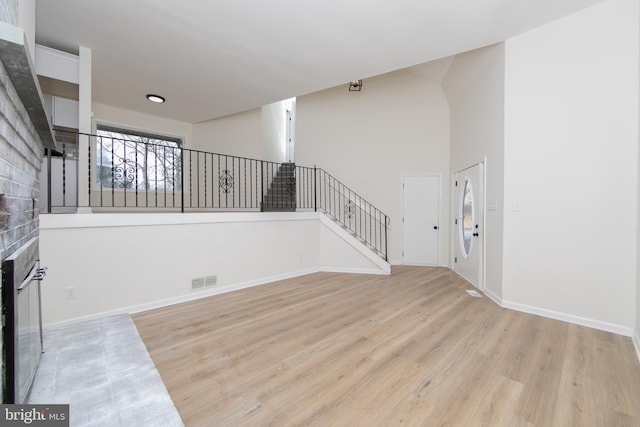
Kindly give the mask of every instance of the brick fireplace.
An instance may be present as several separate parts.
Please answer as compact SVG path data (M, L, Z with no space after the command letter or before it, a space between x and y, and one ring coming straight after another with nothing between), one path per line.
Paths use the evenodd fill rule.
M55 146L46 114L42 102L42 96L35 75L33 64L23 29L18 26L19 0L8 0L0 3L0 210L0 261L3 262L29 241L38 237L38 225L39 174L45 147ZM6 357L4 346L0 351L2 355L2 401L5 402L6 388L5 367ZM2 300L3 315L6 308ZM4 339L0 339L1 347Z

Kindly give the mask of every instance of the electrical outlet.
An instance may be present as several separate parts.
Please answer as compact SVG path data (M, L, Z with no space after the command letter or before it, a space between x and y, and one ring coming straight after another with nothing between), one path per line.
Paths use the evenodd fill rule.
M76 288L74 287L69 287L65 288L65 299L68 301L77 299L76 298Z

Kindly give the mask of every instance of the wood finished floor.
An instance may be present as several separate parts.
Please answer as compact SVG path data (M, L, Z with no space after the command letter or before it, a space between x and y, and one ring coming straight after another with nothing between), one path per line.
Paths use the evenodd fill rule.
M394 267L391 276L319 273L134 315L135 323L186 426L445 426L640 426L640 365L629 338L501 308L485 297L473 298L464 291L472 287L445 268Z

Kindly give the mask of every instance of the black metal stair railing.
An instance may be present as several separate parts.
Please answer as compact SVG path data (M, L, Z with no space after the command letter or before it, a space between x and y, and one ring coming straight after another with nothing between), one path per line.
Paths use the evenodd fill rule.
M292 163L279 163L183 148L176 145L172 146L57 130L56 135L60 151L46 150L40 181L46 184L46 191L41 193L41 210L50 213L69 213L80 207L109 211L139 209L151 209L159 211L194 212L203 211L314 211L323 212L386 260L389 217L323 169L298 166ZM80 136L89 138L86 156L88 175L83 187L79 181L81 156L78 149ZM87 191L84 206L80 206L79 191Z
M301 186L306 186L314 191L307 193L299 192L298 205L303 208L308 208L313 201L314 210L323 212L381 256L387 261L387 233L390 223L389 217L365 199L324 170L319 168L311 168L299 166L297 170Z

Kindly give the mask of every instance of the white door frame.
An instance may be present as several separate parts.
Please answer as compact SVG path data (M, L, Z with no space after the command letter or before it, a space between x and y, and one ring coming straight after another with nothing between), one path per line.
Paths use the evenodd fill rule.
M486 281L486 229L486 215L487 211L486 196L487 192L486 185L486 176L487 160L485 156L482 161L476 162L452 172L451 175L450 219L454 220L457 213L457 192L455 183L457 173L473 167L477 165L482 165L482 175L480 178L483 187L482 196L483 201L482 216L482 223L479 227L483 237L482 242L482 247L480 264L481 268L480 277L480 282L477 287L480 290L484 290ZM453 220L450 225L450 269L455 272L455 266L456 230L457 226Z
M438 192L438 217L437 215L438 226L437 257L436 267L442 265L440 256L442 223L441 213L442 209L442 188L443 180L441 174L431 173L425 173L423 174L405 174L401 175L400 186L400 194L402 195L401 206L401 214L402 222L405 216L404 207L405 203L404 199L405 195L403 186L404 184L404 178L409 177L437 177L439 181ZM404 223L403 221L400 235L401 251L404 251ZM404 257L401 252L401 257L402 263L404 263Z

